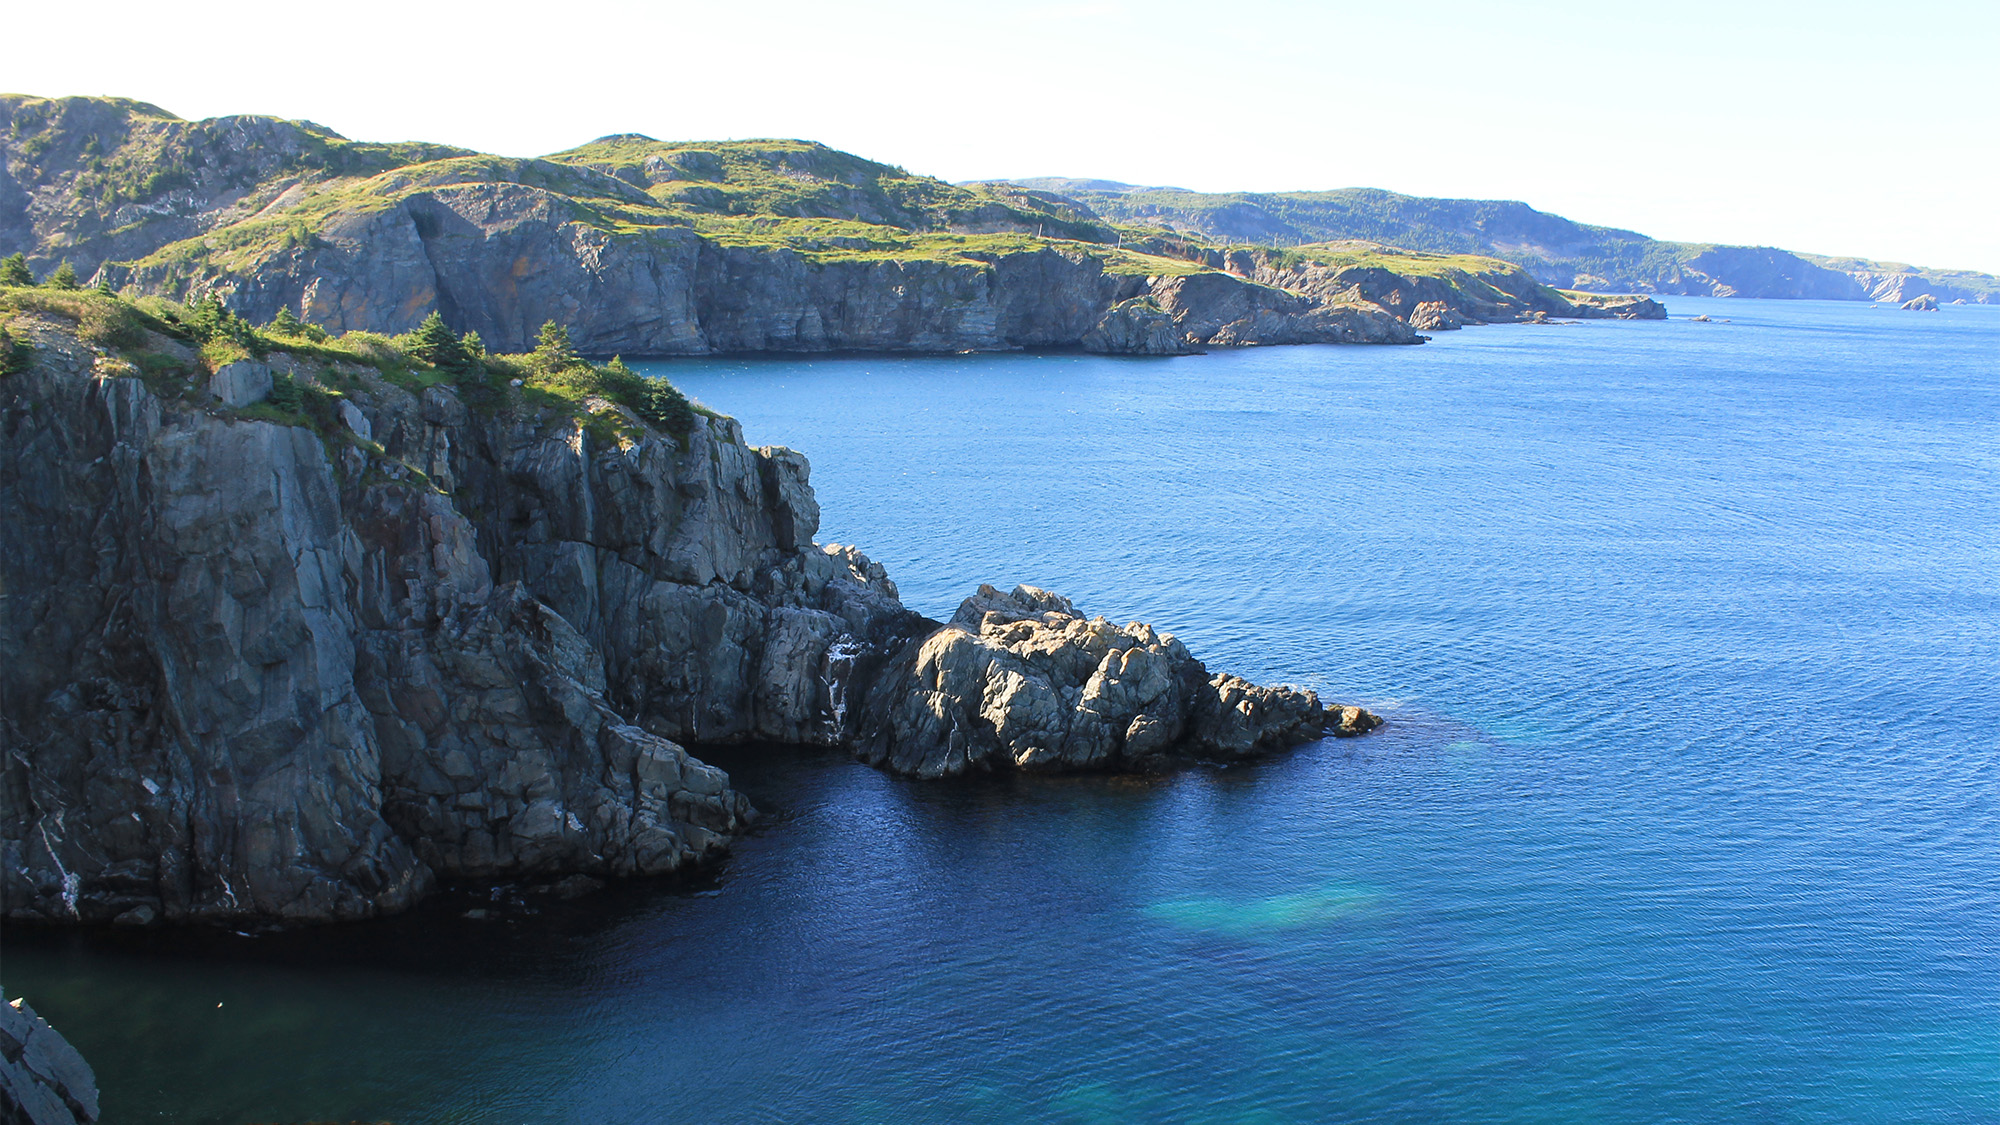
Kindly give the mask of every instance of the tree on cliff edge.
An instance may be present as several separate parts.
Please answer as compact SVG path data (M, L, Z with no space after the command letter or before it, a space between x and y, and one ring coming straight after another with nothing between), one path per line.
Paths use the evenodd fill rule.
M460 338L449 329L438 312L433 311L412 335L407 349L408 353L438 368L457 369L467 365L469 358Z
M530 357L530 362L534 370L543 374L555 374L584 363L575 350L568 329L552 320L545 323L540 331L537 345Z

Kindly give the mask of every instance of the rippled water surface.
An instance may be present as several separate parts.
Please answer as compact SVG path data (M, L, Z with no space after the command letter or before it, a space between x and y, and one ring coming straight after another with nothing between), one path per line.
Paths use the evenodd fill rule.
M1091 612L1170 628L1211 665L1377 707L1391 724L1363 740L1318 743L1255 766L1166 777L902 782L829 755L743 749L718 755L769 817L711 882L637 887L480 923L449 902L388 923L264 938L9 933L1 975L67 1030L100 1069L113 1122L389 1118L401 1122L1054 1121L2000 1121L2000 309L1954 307L1929 316L1844 303L1674 300L1672 310L1731 320L1468 329L1419 348L1272 348L1157 361L1048 355L675 362L652 365L765 441L808 451L830 541L857 542L890 568L913 607L944 616L980 581L1049 586Z

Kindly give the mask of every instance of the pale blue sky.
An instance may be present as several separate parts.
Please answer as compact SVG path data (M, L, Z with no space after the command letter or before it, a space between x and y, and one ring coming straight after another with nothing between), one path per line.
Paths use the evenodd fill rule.
M152 101L187 117L254 111L313 119L359 139L430 139L510 154L537 154L623 130L676 139L799 135L948 179L1040 175L1092 176L1218 191L1375 186L1418 194L1521 199L1547 211L1667 238L1752 243L2000 272L2000 1L1633 4L1192 0L937 4L900 0L647 3L589 0L544 5L380 3L277 5L227 0L200 6L119 3L17 5L8 17L11 48L0 68L0 88L37 94L114 93Z

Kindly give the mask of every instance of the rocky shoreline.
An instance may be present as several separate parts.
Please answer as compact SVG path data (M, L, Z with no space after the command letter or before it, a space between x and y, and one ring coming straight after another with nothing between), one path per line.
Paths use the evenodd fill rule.
M1374 724L1360 709L1324 708L1314 694L1212 674L1175 639L1138 624L1116 627L1040 590L981 588L947 624L908 611L883 569L852 548L815 544L819 514L802 454L746 445L734 420L702 415L678 438L605 401L582 417L520 399L470 404L448 385L408 391L366 368L317 375L282 351L192 384L146 376L57 317L20 314L10 326L33 360L0 382L0 515L10 530L0 554L7 620L0 676L8 759L0 769L0 843L7 919L60 924L287 924L377 916L407 908L443 880L553 879L681 872L718 859L752 814L747 801L685 746L753 741L841 748L884 768L924 778L990 770L1156 769L1181 760L1237 758ZM324 432L255 416L273 380L343 379L335 425Z

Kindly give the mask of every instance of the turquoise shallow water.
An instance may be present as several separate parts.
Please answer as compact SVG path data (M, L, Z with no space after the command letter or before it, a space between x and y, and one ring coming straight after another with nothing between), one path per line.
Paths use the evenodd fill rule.
M389 923L266 938L8 933L0 977L67 1029L100 1068L114 1120L681 1121L2000 1121L2000 308L1917 315L1844 303L1671 300L1729 321L1495 327L1442 335L1424 348L1272 348L1159 361L1055 355L672 362L653 365L766 441L809 452L830 540L860 543L892 570L912 606L942 616L979 582L1044 584L1113 619L1143 618L1175 632L1212 665L1376 706L1392 723L1367 739L1315 744L1253 767L1167 776L907 783L829 756L742 748L719 756L770 817L713 879L691 887L641 886L481 924L450 902Z

